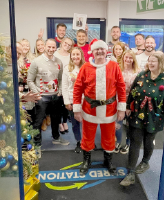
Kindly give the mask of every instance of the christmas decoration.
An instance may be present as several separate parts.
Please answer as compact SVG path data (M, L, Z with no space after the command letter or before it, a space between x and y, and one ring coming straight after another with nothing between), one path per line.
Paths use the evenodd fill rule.
M0 169L4 168L6 166L7 162L5 158L1 158L0 161Z
M159 88L160 91L164 91L164 85L160 85Z
M2 81L1 83L0 81L0 91L2 89L6 89L7 85L6 82Z
M30 141L31 139L31 135L29 133L27 136L27 140Z
M1 124L0 127L0 133L4 133L6 130L6 125L5 124Z
M1 171L7 171L5 170L9 169L10 165L10 164L11 163L7 162L6 166L1 169Z
M28 144L27 147L28 150L31 150L32 149L32 145L30 144Z
M4 71L4 69L1 65L0 67L0 71Z

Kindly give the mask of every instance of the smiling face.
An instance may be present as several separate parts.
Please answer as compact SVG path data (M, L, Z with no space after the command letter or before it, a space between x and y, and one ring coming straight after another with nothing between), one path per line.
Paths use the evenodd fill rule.
M124 63L124 67L131 67L132 69L132 65L134 61L132 55L130 53L126 53L123 58Z
M52 59L53 55L56 50L56 42L51 40L49 40L46 42L45 49L45 55L50 59Z
M159 66L158 59L154 56L150 56L148 59L148 67L151 72L155 73L159 73Z
M156 46L155 41L153 38L147 38L145 42L145 51L150 52L154 51Z
M56 29L57 37L61 40L62 40L66 34L66 28L62 26L59 26L57 30Z
M78 66L80 65L80 62L82 58L81 53L78 49L73 49L75 50L72 50L71 54L71 58L74 64Z
M23 41L21 42L23 49L23 55L26 56L26 55L29 51L30 49L30 45L28 41Z
M43 53L45 49L45 45L43 41L39 40L40 41L37 41L36 45L37 51L40 53L38 54L42 54Z
M118 28L113 28L111 31L112 40L114 41L118 41L121 35L120 29Z
M94 57L95 61L95 64L101 64L105 63L106 56L107 54L107 50L104 48L98 48L94 50L93 49L92 53Z
M114 53L116 58L117 58L122 55L123 51L122 47L120 45L116 45L114 48Z
M17 61L19 59L22 54L23 50L23 49L21 44L17 43L16 45L17 53Z
M86 42L86 34L81 32L80 31L77 35L77 42L78 46L84 46Z
M61 42L61 49L62 47L64 51L69 51L72 45L72 41L70 39L66 38L67 39L63 39L65 40Z

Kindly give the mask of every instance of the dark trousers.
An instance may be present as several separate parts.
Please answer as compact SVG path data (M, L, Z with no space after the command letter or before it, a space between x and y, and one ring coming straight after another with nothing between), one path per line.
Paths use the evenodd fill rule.
M133 170L134 170L138 160L140 148L143 140L144 152L142 161L146 163L149 161L153 152L154 146L153 141L155 138L156 133L150 133L145 130L147 129L141 129L130 126L129 129L130 143L129 156L129 160L128 169Z
M60 97L57 96L57 95L54 95L50 96L42 96L42 99L37 102L35 108L35 119L33 124L33 128L36 129L38 129L40 133L36 136L34 137L34 141L37 145L41 145L42 138L41 135L41 127L43 119L44 119L47 107L49 106L50 109L48 110L50 111L51 123L52 135L54 139L58 139L59 137L59 133L58 128L59 130L59 125L61 117L61 108Z
M75 138L77 142L80 141L81 141L81 137L80 126L80 122L79 122L74 118L74 114L72 110L68 112L70 113L69 114L71 119L72 124L72 128L74 135Z
M63 96L60 96L61 110L61 122L60 123L61 123L64 122L62 123L67 123L68 113L68 111L65 107L64 103Z

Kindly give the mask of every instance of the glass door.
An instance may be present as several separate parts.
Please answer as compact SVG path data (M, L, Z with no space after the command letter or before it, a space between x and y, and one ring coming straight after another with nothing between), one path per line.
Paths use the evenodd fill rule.
M141 19L143 20L135 19L121 19L119 25L120 23L121 33L121 41L128 43L130 48L136 47L135 46L135 37L134 37L137 33L141 33L142 34L146 37L147 35L151 35L155 38L156 44L156 50L164 51L163 40L164 42L164 20L147 20Z
M73 18L47 18L47 37L50 38L55 38L56 34L56 27L58 23L62 23L66 24L67 28L66 36L71 38L74 39L76 38L76 30L73 30L72 28L73 22ZM95 38L105 40L106 32L106 20L104 19L93 18L89 18L87 19L88 29L88 34L89 42L93 39Z

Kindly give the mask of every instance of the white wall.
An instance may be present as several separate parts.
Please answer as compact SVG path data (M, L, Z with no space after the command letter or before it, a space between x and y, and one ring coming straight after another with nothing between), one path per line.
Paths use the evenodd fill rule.
M44 39L48 38L47 37L46 17L73 17L74 12L81 14L87 14L88 18L107 18L107 32L108 34L107 39L108 42L110 38L109 35L109 31L113 25L118 25L119 18L124 18L147 19L164 19L164 11L149 12L142 14L136 14L136 1L122 1L118 3L119 0L88 0L76 0L72 1L68 0L15 0L16 29L17 37L17 41L23 38L27 38L30 42L33 50L40 27L45 29ZM0 1L0 33L10 34L9 26L8 7L8 1ZM115 4L117 3L118 7Z

